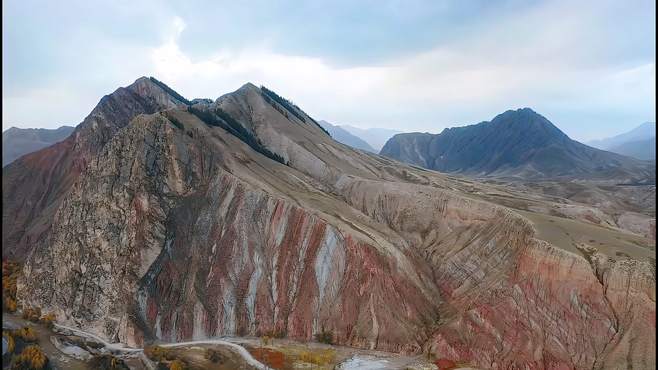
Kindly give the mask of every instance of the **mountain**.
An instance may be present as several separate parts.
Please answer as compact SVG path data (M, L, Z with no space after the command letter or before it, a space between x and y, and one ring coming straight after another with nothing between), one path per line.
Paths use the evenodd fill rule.
M24 129L12 127L2 133L2 163L3 167L10 163L20 156L30 153L49 146L63 140L73 132L74 127L68 126L62 126L56 129Z
M360 138L352 134L340 126L335 125L323 120L317 122L328 131L334 139L346 145L348 145L354 148L363 150L374 153L377 152L369 144Z
M415 165L443 172L458 173L475 176L514 177L524 179L573 179L606 180L623 183L655 183L655 165L651 163L593 148L572 140L544 117L528 108L515 110L509 110L497 116L491 121L463 127L449 128L436 135L424 133L408 133L396 135L387 142L380 154Z
M64 140L48 147L21 157L3 168L3 229L2 242L7 248L8 255L22 258L33 245L43 242L49 235L52 219L65 196L84 170L114 135L134 118L141 114L150 114L185 103L170 93L168 87L155 79L143 77L128 87L118 89L110 95L104 96L92 111L75 129L73 133Z
M656 157L656 140L655 135L653 138L633 141L626 142L612 147L608 149L609 151L620 154L644 160L651 160L655 161Z
M105 97L67 140L20 158L3 169L3 257L25 261L17 292L20 305L55 313L61 323L86 329L107 340L140 347L154 341L170 342L228 335L284 337L307 342L323 332L340 345L405 353L421 353L478 368L489 368L494 361L501 368L638 368L654 362L655 327L646 324L655 314L655 254L646 238L593 224L584 218L564 219L550 211L566 204L496 186L420 169L337 143L309 114L268 88L248 84L211 102L203 100L189 101L154 78L143 78Z
M644 160L655 160L656 132L655 122L646 122L630 131L613 137L589 142L589 145L616 153Z
M594 140L587 143L589 145L601 149L614 151L613 148L620 147L627 143L644 141L648 139L655 138L656 134L656 129L655 122L646 122L632 130L613 137L598 140Z
M370 128L364 129L347 125L340 125L340 127L352 134L360 138L368 143L376 152L380 151L386 142L393 136L397 134L401 133L401 131L389 129L381 128Z

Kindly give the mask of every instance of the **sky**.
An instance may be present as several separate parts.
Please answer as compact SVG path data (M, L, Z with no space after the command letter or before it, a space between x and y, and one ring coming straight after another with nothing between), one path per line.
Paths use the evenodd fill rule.
M377 127L436 133L447 127L467 125L489 120L506 110L529 106L549 119L571 137L583 141L615 135L655 119L655 2L651 0L582 0L532 1L505 0L305 1L157 1L153 0L67 1L3 0L3 43L2 47L3 131L11 126L52 128L80 123L102 97L142 76L154 76L188 98L216 98L248 82L269 87L297 104L315 118L364 128Z

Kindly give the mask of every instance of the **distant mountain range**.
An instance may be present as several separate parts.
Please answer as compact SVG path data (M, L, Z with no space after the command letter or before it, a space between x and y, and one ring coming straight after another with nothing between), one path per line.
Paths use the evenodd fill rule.
M390 138L397 134L402 133L402 131L395 130L391 129L381 128L370 128L364 129L348 125L340 125L341 128L358 137L367 142L378 153L381 149Z
M655 135L653 138L647 139L628 142L618 145L609 149L609 151L629 156L640 159L649 160L655 160L656 156L656 140Z
M655 122L646 122L630 131L613 137L588 142L588 145L601 149L606 150L640 159L649 160L655 160L656 132Z
M41 149L63 140L73 132L74 127L68 126L63 126L56 129L30 128L27 129L12 127L2 133L2 165L3 167L12 162L16 159L21 156Z
M359 137L351 133L340 126L332 124L323 120L317 121L322 127L326 129L335 140L339 142L357 149L359 149L374 153L378 152L374 148L365 141Z
M647 162L590 147L571 139L544 117L528 108L505 111L490 121L463 127L449 128L436 135L427 133L408 133L396 135L387 142L380 154L412 164L444 172L459 173L476 176L515 177L526 179L553 179L562 178L608 180L631 183L640 182L655 182L655 165Z

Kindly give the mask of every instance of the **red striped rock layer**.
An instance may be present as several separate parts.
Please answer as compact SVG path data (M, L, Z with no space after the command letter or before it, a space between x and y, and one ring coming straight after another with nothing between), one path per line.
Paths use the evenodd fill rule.
M428 343L428 349L438 357L488 368L578 369L631 367L646 369L655 367L655 358L651 350L655 345L655 268L648 263L631 260L613 261L598 253L587 260L534 239L534 230L524 221L478 202L433 194L427 188L414 194L394 189L399 185L362 181L353 183L345 189L349 202L361 206L365 213L389 225L422 251L432 266L434 279L444 302L441 306L441 324ZM413 210L428 217L407 217Z
M417 351L428 338L437 313L439 297L425 295L412 277L399 267L399 256L388 255L347 231L340 230L316 215L283 199L276 198L245 183L220 167L221 161L211 163L202 146L175 130L163 117L139 118L129 129L110 143L93 168L85 174L86 180L75 187L58 212L50 248L38 251L26 268L25 286L20 287L23 302L56 311L62 319L93 330L106 337L140 345L145 337L172 341L221 335L258 335L267 333L308 340L323 330L332 331L340 343L398 351Z
M145 326L157 337L173 341L227 334L238 335L279 335L307 340L323 330L335 332L340 343L399 351L415 351L427 337L426 328L433 322L432 312L436 309L438 297L425 297L409 278L397 270L397 261L334 227L305 210L246 187L227 175L219 178L209 189L206 197L190 212L176 211L175 224L174 239L168 246L168 251L150 268L154 279L145 281L140 293L144 298Z

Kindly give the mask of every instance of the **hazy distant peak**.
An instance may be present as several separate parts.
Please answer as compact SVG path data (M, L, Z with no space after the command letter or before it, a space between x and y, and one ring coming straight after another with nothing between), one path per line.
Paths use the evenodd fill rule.
M631 130L618 135L602 139L589 141L587 144L601 149L610 149L621 146L630 142L641 141L650 139L656 136L656 129L655 122L645 122Z
M319 120L318 122L322 127L328 131L333 139L339 142L354 148L376 153L376 150L370 145L363 138L353 134L346 130L340 126L332 124L324 120Z
M62 126L56 129L34 128L24 128L12 127L2 133L2 144L3 150L2 155L3 167L18 158L22 156L49 146L65 139L73 132L74 127L70 126Z
M381 150L385 143L393 136L402 132L398 130L385 128L362 128L356 127L349 125L339 125L339 126L355 136L359 137L365 141L373 148L377 151Z

